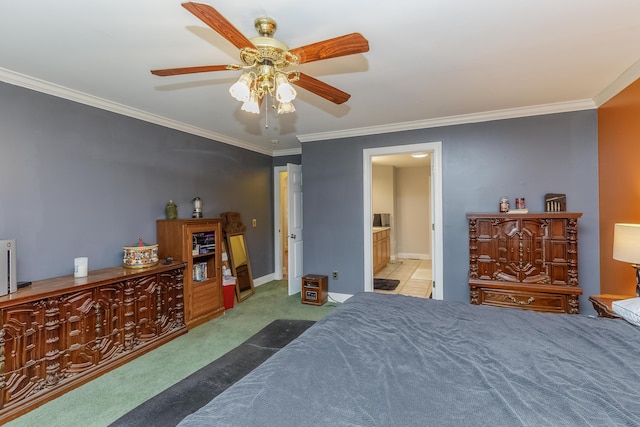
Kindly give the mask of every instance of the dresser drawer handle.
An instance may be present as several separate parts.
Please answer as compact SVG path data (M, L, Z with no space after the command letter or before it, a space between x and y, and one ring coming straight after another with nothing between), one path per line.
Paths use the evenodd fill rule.
M535 298L533 297L529 297L529 298L526 302L517 300L516 298L510 295L509 294L508 299L511 301L516 304L521 305L529 305L534 302L535 302Z

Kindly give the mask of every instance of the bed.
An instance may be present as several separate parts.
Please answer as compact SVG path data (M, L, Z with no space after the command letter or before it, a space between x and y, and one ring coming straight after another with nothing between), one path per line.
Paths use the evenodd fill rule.
M585 426L640 425L640 329L621 319L609 319L583 315L554 314L374 293L360 293L355 295L245 377L180 423L181 427L210 425L221 426L463 426L480 425L503 426Z

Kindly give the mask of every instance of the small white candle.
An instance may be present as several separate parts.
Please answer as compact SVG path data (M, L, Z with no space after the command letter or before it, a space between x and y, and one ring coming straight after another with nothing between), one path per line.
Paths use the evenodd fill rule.
M74 259L74 277L78 278L81 277L86 277L88 274L88 257L78 257Z

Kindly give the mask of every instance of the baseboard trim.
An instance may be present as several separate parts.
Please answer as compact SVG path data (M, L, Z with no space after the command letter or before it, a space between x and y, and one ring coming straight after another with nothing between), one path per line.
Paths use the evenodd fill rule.
M275 280L275 273L272 273L267 275L256 278L253 279L254 287L256 287Z

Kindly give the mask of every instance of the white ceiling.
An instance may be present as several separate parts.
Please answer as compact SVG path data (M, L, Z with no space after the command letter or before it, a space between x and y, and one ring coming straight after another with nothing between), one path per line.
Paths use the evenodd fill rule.
M239 70L168 77L151 76L150 69L239 63L237 49L173 0L60 0L0 1L0 80L96 106L268 154L281 155L300 152L301 142L489 119L595 108L640 75L640 0L397 0L385 2L328 0L310 2L283 0L206 0L247 37L257 36L252 21L261 16L273 17L279 25L275 36L292 48L358 31L369 41L370 52L304 64L297 69L353 95L345 104L335 105L300 88L294 114L279 116L271 112L265 129L265 118L240 111L240 105L227 91L240 74Z

